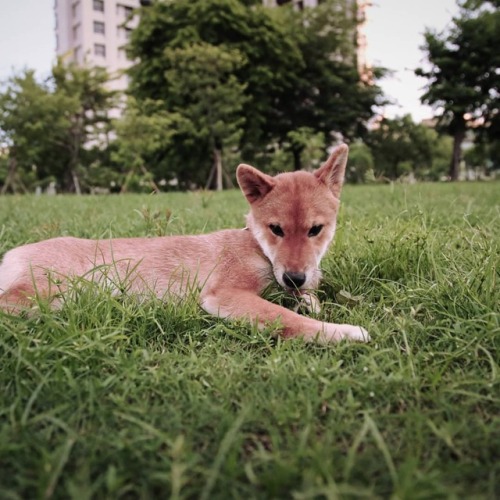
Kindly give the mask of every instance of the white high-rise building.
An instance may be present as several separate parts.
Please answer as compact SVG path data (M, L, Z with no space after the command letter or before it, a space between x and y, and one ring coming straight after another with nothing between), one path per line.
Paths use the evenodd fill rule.
M73 61L79 65L99 66L107 69L111 77L109 88L117 90L124 90L127 86L127 76L123 73L132 63L127 57L124 47L128 41L132 30L137 24L137 17L133 17L134 9L140 6L139 0L54 0L56 47L57 55L69 61Z

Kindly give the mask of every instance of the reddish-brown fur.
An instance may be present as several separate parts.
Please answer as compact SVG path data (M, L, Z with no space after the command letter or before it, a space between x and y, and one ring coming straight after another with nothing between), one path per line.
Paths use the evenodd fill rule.
M141 294L153 293L162 298L182 298L195 289L199 290L200 304L208 312L220 317L255 321L261 326L279 322L282 335L287 337L302 336L307 340L334 341L344 338L366 341L370 338L364 328L323 322L302 316L263 299L259 295L272 279L299 296L318 286L320 278L319 264L334 234L340 194L347 158L347 146L343 145L335 149L326 163L316 173L296 172L270 177L247 165L239 165L237 172L238 182L251 207L247 220L248 230L227 230L205 235L99 240L89 240L64 237L22 246L7 252L0 267L0 307L10 312L16 312L30 304L30 298L36 295L52 299L57 306L56 295L67 290L73 277L83 277L120 291L124 288L130 293ZM303 276L295 290L289 287L288 276ZM312 228L319 228L319 234L311 235ZM271 228L280 227L278 236Z

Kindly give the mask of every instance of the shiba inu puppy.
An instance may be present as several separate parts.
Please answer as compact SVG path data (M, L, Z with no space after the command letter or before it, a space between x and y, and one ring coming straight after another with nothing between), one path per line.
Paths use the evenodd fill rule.
M225 230L205 235L95 240L61 237L21 246L6 253L0 266L0 308L13 313L29 307L35 296L49 299L54 308L58 306L60 294L64 294L71 286L72 279L80 277L122 290L125 282L126 293L140 294L152 292L164 300L183 298L194 289L198 290L201 307L209 313L222 318L248 320L262 326L275 323L282 337L302 337L306 340L325 343L345 339L368 341L370 337L363 327L324 322L301 315L263 299L260 295L273 279L290 293L301 296L313 307L316 302L308 292L317 288L321 277L320 262L334 236L340 196L348 155L348 146L343 145L336 147L325 163L313 173L302 171L269 176L248 165L238 165L237 176L239 185L250 206L246 229Z

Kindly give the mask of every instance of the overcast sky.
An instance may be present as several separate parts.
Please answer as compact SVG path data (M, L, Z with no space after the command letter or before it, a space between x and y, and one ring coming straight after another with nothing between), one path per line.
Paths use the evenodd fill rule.
M421 63L423 55L419 48L423 42L423 33L426 27L442 30L451 20L457 9L455 0L373 0L373 5L368 10L368 22L365 29L368 45L368 60L373 64L383 66L394 71L394 75L379 82L388 97L397 102L397 105L386 107L385 114L389 117L410 113L416 121L432 116L432 110L419 104L419 100L425 81L414 76L413 69ZM33 68L40 77L48 76L51 66L55 59L55 46L53 0L0 0L2 11L0 18L0 80L4 80L17 71L26 68Z
M413 70L421 64L424 59L424 55L420 48L423 44L424 40L423 34L426 28L434 29L438 31L444 30L458 12L455 0L372 0L373 5L367 10L368 16L365 32L368 46L367 53L368 59L372 64L382 66L395 71L392 76L379 82L386 95L396 101L397 105L386 107L385 114L390 117L411 113L416 121L433 116L430 107L420 105L419 98L423 93L426 80L415 76Z

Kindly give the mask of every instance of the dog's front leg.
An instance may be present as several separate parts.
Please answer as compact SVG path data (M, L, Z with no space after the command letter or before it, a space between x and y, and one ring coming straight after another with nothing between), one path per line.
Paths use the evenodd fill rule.
M307 341L317 341L321 343L335 342L345 338L357 341L366 341L371 340L368 333L363 327L344 324L327 323L300 315L283 307L265 300L251 291L231 288L224 288L209 292L201 296L201 306L208 312L219 317L231 319L245 319L258 324L260 328L278 321L281 326L281 334L285 337L302 337Z

